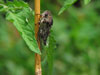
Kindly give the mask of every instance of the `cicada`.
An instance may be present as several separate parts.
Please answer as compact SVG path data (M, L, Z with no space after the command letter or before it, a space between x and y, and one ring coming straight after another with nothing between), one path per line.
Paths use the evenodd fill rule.
M46 42L48 37L50 33L51 28L53 24L53 18L50 11L46 10L47 11L44 11L41 15L39 23L39 30L38 35L40 39L40 41L42 41L45 46L46 44Z

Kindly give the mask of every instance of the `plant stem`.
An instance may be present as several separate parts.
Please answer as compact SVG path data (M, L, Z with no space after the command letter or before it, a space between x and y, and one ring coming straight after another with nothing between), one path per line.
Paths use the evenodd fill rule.
M40 48L40 40L37 38L38 36L39 24L38 24L40 17L40 0L35 0L35 35L36 39L38 39L37 43L38 41L39 50ZM36 53L35 56L35 75L42 75L41 64L41 56L40 55Z

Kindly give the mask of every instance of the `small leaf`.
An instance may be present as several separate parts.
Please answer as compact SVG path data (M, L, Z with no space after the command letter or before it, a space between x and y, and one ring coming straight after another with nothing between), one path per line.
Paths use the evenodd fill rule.
M64 13L64 9L65 10L71 6L71 5L77 1L78 0L66 0L63 6L60 10L58 14L59 16L63 11Z
M84 0L84 3L87 4L92 0Z

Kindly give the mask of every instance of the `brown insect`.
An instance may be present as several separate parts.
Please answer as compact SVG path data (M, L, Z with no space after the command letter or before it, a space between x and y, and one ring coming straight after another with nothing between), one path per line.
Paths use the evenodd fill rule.
M46 42L48 37L50 33L50 30L53 24L53 19L50 11L46 10L47 11L44 11L41 15L39 23L39 30L38 35L40 39L40 41L42 41L45 46L46 44Z

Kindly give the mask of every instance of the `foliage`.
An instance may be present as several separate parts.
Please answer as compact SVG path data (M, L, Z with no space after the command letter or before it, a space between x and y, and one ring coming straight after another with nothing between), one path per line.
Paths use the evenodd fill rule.
M52 12L53 16L54 23L52 28L54 36L51 32L49 39L48 37L48 43L52 43L48 45L47 44L45 51L48 53L46 53L44 61L42 61L42 67L43 75L99 75L100 73L99 71L100 65L100 21L99 22L100 18L100 0L91 0L91 1L88 5L84 5L84 0L78 0L72 5L74 6L68 9L62 14L58 16L57 14L61 6L63 6L63 4L65 0L41 0L41 12L43 12L45 10L49 10ZM29 50L28 49L22 38L18 37L15 29L12 24L7 21L4 19L5 15L4 14L6 13L1 13L0 16L0 75L34 75L34 63L35 63L33 53ZM34 0L28 0L30 7L34 8L33 1ZM22 11L22 9L19 9L19 11ZM56 42L52 39L56 39ZM56 47L55 49L55 45L56 43ZM41 56L43 56L42 53Z
M59 14L59 15L63 12L73 4L78 0L66 0L64 3L63 7L61 8L58 14ZM92 0L84 0L84 3L87 4Z
M69 7L78 0L66 0L64 3L63 7L61 8L58 14L60 14Z
M17 2L19 1L13 1L15 2L7 2L6 4L2 3L0 5L1 5L0 7L1 7L0 11L2 12L6 12L7 13L6 15L6 19L12 22L13 22L13 23L20 33L22 37L25 41L26 43L32 51L33 51L40 54L40 49L39 51L37 43L35 39L34 28L34 14L30 7L29 8L28 4L27 4L22 1ZM46 51L48 66L49 66L48 69L49 74L53 73L52 72L53 66L53 52L54 48L52 48L56 45L52 43L55 43L53 42L54 40L53 35L51 38L51 35L49 39L48 42L49 40L48 47L45 49L48 51Z
M53 58L56 47L56 42L54 38L54 34L52 30L51 33L49 37L48 43L48 47L47 45L45 49L46 51L47 57L48 69L47 75L48 73L48 75L52 75L53 71L53 62L54 56Z
M22 37L25 41L26 43L32 51L33 51L40 54L40 51L38 47L37 43L35 39L34 26L34 13L33 15L32 11L27 4L21 1L17 2L19 1L16 1L12 2L8 2L5 6L4 4L0 4L2 8L1 7L1 11L6 11L7 13L7 20L10 20L12 23L13 21L13 23L20 33Z
M92 0L84 0L84 3L87 4Z

